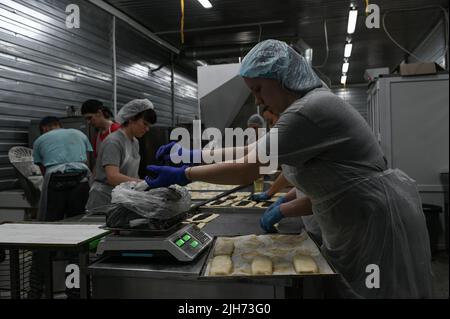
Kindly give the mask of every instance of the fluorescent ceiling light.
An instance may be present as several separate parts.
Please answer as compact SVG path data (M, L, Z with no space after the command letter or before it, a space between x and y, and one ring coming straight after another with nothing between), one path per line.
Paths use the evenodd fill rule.
M358 11L355 9L349 11L348 23L347 32L349 34L353 34L355 30L356 26Z
M203 7L209 9L207 8L212 8L212 5L209 0L198 0L198 1Z
M351 56L352 49L352 45L351 43L347 43L345 46L344 54L344 58L345 57L347 58Z
M345 85L346 84L347 76L346 75L342 75L341 78L341 84Z
M348 62L344 62L342 68L342 73L347 73L349 68L349 64Z

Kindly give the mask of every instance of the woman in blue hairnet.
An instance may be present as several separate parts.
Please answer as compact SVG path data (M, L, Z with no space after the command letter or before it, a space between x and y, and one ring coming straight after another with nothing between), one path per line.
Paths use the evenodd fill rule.
M279 116L279 120L271 131L245 150L247 160L258 147L267 147L269 139L278 137L278 152L274 155L282 166L283 174L295 187L306 196L285 198L266 211L261 220L261 226L267 231L273 230L273 225L286 216L301 216L313 213L322 231L322 252L345 279L348 289L343 295L350 297L381 298L431 298L431 269L429 244L421 202L414 181L398 169L387 169L386 160L380 147L366 122L354 108L326 88L305 60L284 42L268 40L256 45L242 61L240 73L260 104ZM145 179L152 188L176 184L184 185L192 181L201 181L225 184L246 184L258 178L261 163L221 163L191 167L186 166L178 168L159 166L147 167L158 177ZM157 154L161 157L170 154L170 147L162 147ZM221 152L231 152L235 150L225 149Z

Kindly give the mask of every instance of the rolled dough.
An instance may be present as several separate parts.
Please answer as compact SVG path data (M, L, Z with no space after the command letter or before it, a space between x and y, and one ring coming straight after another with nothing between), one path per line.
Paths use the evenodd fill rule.
M224 276L228 275L232 272L233 264L232 266L232 261L230 256L222 255L218 256L215 256L213 259L211 264L210 275L215 276Z
M299 254L299 255L294 256L293 261L294 267L296 272L299 273L318 273L318 268L316 263L312 257Z
M265 256L259 256L254 258L251 265L252 273L254 275L271 275L273 272L272 260L269 258Z
M224 255L231 256L233 252L234 248L234 243L231 239L219 238L218 238L216 242L214 253L214 256Z

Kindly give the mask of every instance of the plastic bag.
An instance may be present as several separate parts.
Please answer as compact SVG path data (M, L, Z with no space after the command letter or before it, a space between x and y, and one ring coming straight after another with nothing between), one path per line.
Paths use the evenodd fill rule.
M131 182L127 182L119 185L114 188L111 195L111 204L107 212L107 226L117 228L129 228L142 227L152 229L164 229L182 220L184 217L183 213L187 212L191 205L191 199L188 190L177 185L173 185L167 188L157 188L146 191L142 183Z

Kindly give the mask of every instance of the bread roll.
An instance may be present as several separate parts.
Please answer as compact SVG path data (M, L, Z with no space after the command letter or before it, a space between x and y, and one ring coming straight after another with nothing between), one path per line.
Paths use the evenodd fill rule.
M225 255L231 256L234 250L234 244L233 240L229 239L222 238L218 238L216 242L214 253L214 256Z
M254 258L251 265L252 273L254 275L272 275L273 271L272 260L269 258L265 256L259 256Z
M233 266L232 261L230 256L222 255L214 257L211 264L210 275L215 276L224 276L228 275L232 272Z
M312 257L310 256L303 255L299 254L299 255L294 256L293 260L294 268L297 273L318 273L318 267L316 263Z

